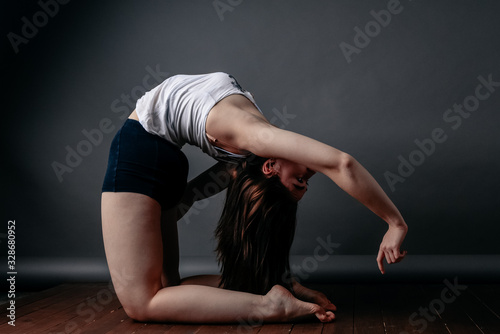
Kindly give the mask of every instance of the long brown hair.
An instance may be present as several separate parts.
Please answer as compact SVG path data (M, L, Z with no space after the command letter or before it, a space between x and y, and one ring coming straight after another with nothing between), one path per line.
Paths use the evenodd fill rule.
M218 240L218 244L216 249L218 261L222 271L220 286L227 289L242 291L258 294L265 294L276 284L282 285L293 292L289 278L290 271L289 260L289 255L295 232L296 221L297 203L290 192L281 182L278 176L266 177L262 171L262 165L268 159L252 156L236 168L236 174L228 186L224 208L215 233Z

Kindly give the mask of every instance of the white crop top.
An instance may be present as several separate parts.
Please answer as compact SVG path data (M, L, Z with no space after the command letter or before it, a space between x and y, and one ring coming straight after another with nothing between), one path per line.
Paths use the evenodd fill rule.
M210 143L205 132L206 120L209 112L215 104L225 97L234 94L245 95L255 106L262 113L260 109L256 104L251 93L242 89L234 77L226 73L217 72L208 74L194 75L176 75L167 79L139 99L136 105L136 111L139 121L146 131L159 136L165 139L181 148L186 143L200 147L206 153L218 160L230 162L234 162L247 156L229 152Z

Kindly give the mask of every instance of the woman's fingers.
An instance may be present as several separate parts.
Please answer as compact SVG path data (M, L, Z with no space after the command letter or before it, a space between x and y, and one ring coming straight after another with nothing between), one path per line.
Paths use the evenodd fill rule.
M397 252L399 256L397 258L395 262L396 263L397 263L403 260L407 253L407 251L402 251L404 252Z
M387 263L390 264L399 262L406 256L406 252L400 252L400 247L402 243L407 232L407 227L403 228L399 227L394 227L390 226L388 230L384 236L379 249L379 253L377 257L377 261L382 274L384 273L383 266L383 258L385 258Z
M382 274L386 273L385 272L383 260L385 258L387 263L390 264L397 263L401 261L406 257L407 251L405 251L401 252L395 249L391 250L384 251L380 248L377 258L378 267Z
M337 309L335 305L325 296L322 296L318 298L316 302L318 305L326 310L333 311L337 311Z
M328 303L328 304L324 306L325 310L332 311L337 311L337 309L335 305L333 303L329 302Z
M335 318L335 317L334 313L330 311L326 311L322 308L320 306L320 311L319 309L316 313L315 311L315 316L322 322L330 322L334 320Z
M378 267L381 273L384 274L385 272L383 262L384 256L385 258L385 254L380 248L377 258Z
M386 260L388 264L394 263L395 262L395 258L393 252L389 250L385 252L386 254Z
M299 303L302 307L306 307L308 310L308 314L306 317L311 317L312 315L316 316L316 318L322 322L331 322L335 317L334 313L330 310L328 310L316 303L304 302L297 299L296 302ZM291 320L303 319L305 317L304 316L297 317L291 316Z
M282 286L276 285L263 297L274 307L271 307L276 314L273 320L280 321L293 321L303 319L310 319L315 316L319 320L322 322L330 322L335 318L334 313L315 303L302 301L298 299Z
M322 322L331 322L335 317L335 316L331 309L328 308L319 303L312 303L302 302L310 305L312 313ZM327 301L329 305L327 305L336 309L336 307L330 302L325 297L325 301Z
M304 301L313 303L318 305L326 310L335 311L337 310L336 306L332 303L324 293L304 287L297 282L294 282L294 290L298 298Z
M392 251L392 253L394 260L393 262L396 263L398 260L401 254L400 255L399 249L393 248Z
M317 292L317 297L315 298L315 302L326 310L335 311L337 310L336 306L326 297L326 295L320 292Z

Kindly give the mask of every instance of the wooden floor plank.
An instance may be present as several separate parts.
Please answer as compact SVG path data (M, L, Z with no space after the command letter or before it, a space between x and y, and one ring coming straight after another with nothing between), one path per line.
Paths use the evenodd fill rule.
M27 305L16 311L17 319L15 328L9 327L9 333L25 333L35 328L39 331L45 330L57 324L68 322L77 315L77 307L81 304L86 302L87 298L94 296L102 287L102 285L77 285L72 289L66 293L59 294L53 297L49 297ZM5 324L0 327L0 332L3 332Z
M494 334L500 333L500 285L487 285L475 284L461 290L458 296L452 294L450 288L455 283L451 279L448 285L443 284L433 285L401 284L379 285L315 285L310 288L324 292L337 307L336 318L333 323L323 324L315 321L292 324L261 324L255 323L245 327L240 324L226 325L198 325L143 323L135 322L127 316L114 294L109 302L103 303L104 299L100 298L101 304L95 305L96 298L101 291L101 296L107 295L108 284L75 284L59 286L16 300L16 327L9 326L5 321L0 326L0 333L60 333L101 334L126 333L149 334L163 333L172 334L220 334L227 333L250 334L302 334L306 333L337 334L357 333L384 334L416 333L421 332L429 334L471 334L475 333ZM441 312L437 315L428 311L427 315L432 320L426 320L422 310L429 309L436 308ZM94 309L88 302L94 298ZM67 325L77 324L76 328Z
M380 302L380 292L377 285L359 285L355 286L354 311L354 319L353 323L354 329L353 333L358 334L384 334L385 330L383 324L383 320Z
M291 332L292 330L293 324L287 324L289 323L285 324L267 324L259 328L258 334L287 334Z
M414 284L382 284L378 286L381 294L381 304L385 329L387 334L394 334L420 332L428 334L449 334L444 323L437 317L437 321L431 322L428 321L418 313L419 308L430 302L423 294L421 288Z
M122 307L120 307L111 311L106 315L101 318L94 321L87 326L81 330L80 334L99 334L106 333L112 330L119 324L128 319L128 317L124 311Z
M482 300L477 298L475 294L469 290L474 289L474 285L471 285L456 299L456 302L481 331L487 334L491 333L492 334L500 333L500 317L491 310ZM491 294L497 301L500 297L500 288L492 289Z
M421 286L422 289L429 301L424 307L429 310L428 314L430 318L435 318L439 321L437 318L441 318L449 330L453 334L467 334L482 333L475 324L460 307L456 301L460 296L456 297L449 289L447 285L443 284L435 285L426 284Z
M196 334L222 334L245 333L257 333L259 329L258 327L253 328L249 327L248 330L250 331L242 330L243 326L241 325L235 324L233 325L203 325L197 332L196 330Z
M500 284L496 285L484 285L476 284L468 288L467 291L481 301L487 309L497 317L500 318Z
M83 308L81 303L73 310L69 310L69 314L65 313L60 316L65 316L72 317L70 326L75 329L72 331L84 331L91 325L98 327L100 323L105 323L108 316L115 317L115 310L118 314L125 315L117 296L109 291L106 286L103 285L97 292L90 297L94 302L92 305L86 304ZM55 333L63 333L68 332L68 323L59 323L49 328L49 331Z
M39 309L43 309L51 304L50 300L48 298L55 300L60 299L65 299L79 289L83 290L87 289L91 285L86 285L83 288L81 285L71 284L65 284L39 292L38 293L23 297L18 300L15 300L16 312L16 318L19 318L25 315L35 311ZM5 324L8 320L7 316L8 311L2 308L2 312L0 312L0 325Z
M125 313L124 309L120 306L119 308L107 314L100 319L97 319L89 325L83 328L80 334L111 334L134 333L141 334L174 333L195 333L200 326L180 325L181 331L172 331L173 328L177 326L177 324L162 323L149 323L137 322L133 320Z
M136 333L138 332L148 324L145 323L137 322L133 320L127 316L127 317L121 320L120 323L116 323L114 328L105 332L101 332L101 333L110 334L115 334Z
M170 333L170 329L171 329L176 325L172 324L168 324L164 323L165 324L157 323L147 323L147 324L136 331L134 331L134 334L157 334Z
M331 323L324 324L322 334L353 334L354 301L355 293L354 285L344 284L336 284L334 285L326 285L317 289L322 291L337 308L337 312L334 312L335 316L335 320Z
M323 330L323 324L321 323L298 323L300 324L295 324L292 329L291 334L321 334Z
M186 325L177 324L167 331L166 333L171 334L197 334L201 328L203 326L201 325L195 325L197 324L189 325L190 324Z
M36 292L33 292L19 298L17 297L14 299L15 301L16 308L20 308L31 303L38 301L45 298L54 296L65 291L72 289L76 284L62 284L57 286ZM7 303L11 300L7 300L1 307L0 316L0 324L5 323L4 316L8 313L3 306L7 307ZM18 295L16 292L16 296Z

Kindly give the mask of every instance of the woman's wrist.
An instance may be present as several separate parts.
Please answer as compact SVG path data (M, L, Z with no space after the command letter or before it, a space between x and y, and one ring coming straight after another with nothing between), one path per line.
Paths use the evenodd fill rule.
M408 227L404 220L400 215L399 217L395 217L391 219L387 219L387 224L388 222L389 227L401 229L408 229Z

